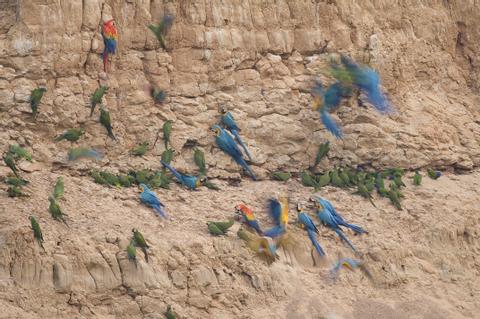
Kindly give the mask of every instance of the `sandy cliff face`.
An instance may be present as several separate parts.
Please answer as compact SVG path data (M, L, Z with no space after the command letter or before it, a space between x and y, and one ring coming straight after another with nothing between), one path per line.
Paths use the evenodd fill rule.
M308 241L293 263L285 256L271 267L259 261L233 235L214 240L205 233L206 220L225 218L240 199L261 210L265 199L280 190L290 191L293 202L311 194L294 181L281 185L267 181L258 183L242 182L239 188L222 184L222 192L189 192L174 186L172 190L160 192L175 221L162 224L150 211L139 207L134 190L111 190L92 183L83 173L95 166L113 170L159 166L158 156L163 150L161 143L143 158L131 159L127 150L143 140L153 141L164 120L174 120L173 145L179 154L173 163L181 169L193 171L192 150L184 145L192 138L205 150L212 177L238 177L238 167L214 146L207 128L218 120L218 105L228 105L238 122L254 158L253 170L262 178L275 168L297 171L310 165L318 144L328 139L333 143L325 169L336 163L415 168L429 165L471 169L480 164L479 58L480 46L480 6L474 1L423 1L416 6L394 1L211 1L0 0L0 149L4 151L11 142L24 145L32 151L36 163L26 167L32 198L21 201L2 197L0 208L2 223L1 235L0 288L6 318L74 317L83 318L158 318L168 302L185 318L339 318L403 317L462 318L474 317L480 306L473 296L479 292L478 223L476 175L447 177L437 183L427 183L422 191L410 189L406 212L398 212L386 204L376 210L345 192L328 189L320 193L338 203L348 217L372 230L370 236L355 241L366 254L380 283L375 288L358 274L349 274L335 287L322 280L326 268L308 264ZM310 108L310 86L331 53L343 52L378 69L397 113L386 118L351 101L344 102L336 117L344 127L345 140L335 142ZM87 132L79 144L95 146L107 154L101 163L81 162L67 168L57 164L65 160L69 142L52 143L53 136L72 126L83 126ZM111 87L106 99L119 142L106 141L104 129L89 115L89 98L99 83ZM72 221L70 229L53 222L48 214L48 192L57 175L66 176L67 199L63 204ZM109 75L102 72L100 23L112 16L116 20L120 34L118 54L112 59ZM152 263L141 262L137 270L126 258L124 250L132 226L142 229L152 244ZM167 38L169 51L163 51L145 25L158 21L165 12L176 15L175 23ZM26 216L38 214L47 241L45 254L34 245ZM36 124L31 120L28 98L31 90L39 84L47 87ZM166 104L156 107L144 88L150 83L165 89L169 96ZM327 230L320 239L333 259L341 245Z

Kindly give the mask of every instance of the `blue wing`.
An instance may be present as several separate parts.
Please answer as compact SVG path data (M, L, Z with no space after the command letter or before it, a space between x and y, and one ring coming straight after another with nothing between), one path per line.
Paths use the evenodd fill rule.
M279 226L275 226L263 232L263 236L274 238L275 238L285 233L285 229L284 226L278 225Z
M326 129L333 134L336 138L341 139L343 135L343 134L337 123L331 118L326 109L327 108L322 108L321 113L320 111L321 120Z
M281 205L278 201L278 200L271 198L273 199L269 199L268 204L268 209L271 216L276 224L276 225L280 225L281 209Z
M307 232L310 239L313 245L321 257L325 255L325 253L320 245L317 240L316 235L317 235L315 231L308 229L307 228Z
M240 131L231 113L229 112L226 113L226 114L222 116L222 123L231 131L233 130Z

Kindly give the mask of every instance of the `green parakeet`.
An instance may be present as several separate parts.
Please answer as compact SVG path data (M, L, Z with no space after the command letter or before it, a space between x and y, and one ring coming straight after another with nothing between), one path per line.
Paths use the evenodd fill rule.
M167 319L176 319L176 317L172 309L171 305L167 305L167 309L165 314L166 318Z
M215 190L220 190L220 188L216 185L211 182L207 179L204 179L202 183L202 185L208 188L208 189Z
M400 199L396 190L394 189L390 189L388 192L388 197L392 203L398 210L402 210L401 204L400 203Z
M162 127L165 149L168 149L168 144L170 143L170 139L173 123L171 120L167 120L163 125ZM169 164L168 162L167 164Z
M27 185L30 182L26 180L18 177L13 176L9 176L5 178L5 182L6 184L15 186L19 187Z
M44 94L47 90L43 87L38 87L40 88L35 88L31 93L30 100L29 100L32 111L32 114L35 121L37 116L38 111L38 107Z
M169 164L170 164L173 159L175 152L175 150L173 149L166 149L161 155L161 160L166 163Z
M28 197L30 196L22 192L21 188L17 186L12 185L8 187L7 192L8 196L13 198L18 197Z
M330 175L331 183L333 186L342 188L345 187L345 183L344 182L340 177L337 170L335 169L331 171L330 170Z
M224 222L216 222L210 221L207 223L209 226L209 231L210 229L210 225L213 225L220 230L223 234L227 233L229 228L233 226L234 222L233 218L232 220L231 220Z
M9 146L9 153L12 154L15 159L22 158L26 159L27 161L32 162L32 157L30 153L24 148L20 146L17 144L13 144Z
M224 232L215 224L211 222L208 222L207 224L209 233L215 236L225 235L224 234Z
M92 117L96 106L97 104L101 104L102 102L103 96L107 93L108 89L108 87L106 86L100 86L100 87L96 89L92 96L91 101L91 110L90 117Z
M316 188L317 187L317 183L313 176L311 175L306 171L302 171L300 174L301 181L303 185L308 187L312 187Z
M135 241L136 240L132 239L127 247L126 252L127 250L127 255L129 260L134 262L136 267L137 267L136 252Z
M101 171L100 174L107 183L112 186L120 187L121 185L121 184L118 177L116 175L106 171Z
M111 121L110 114L102 105L100 108L100 122L106 129L109 137L114 140L117 140L114 134L113 133L113 128L111 124Z
M417 169L415 172L415 175L413 177L413 184L416 186L420 186L422 181L422 176Z
M370 192L367 188L363 183L359 183L357 186L358 188L356 192L353 193L356 194L357 194L369 200L371 204L375 207L377 207L376 206L373 201L373 198Z
M147 248L149 248L148 244L146 242L142 233L136 229L132 229L133 234L133 238L135 242L135 246L141 248L144 254L146 262L148 263L148 255Z
M56 200L60 200L63 197L64 193L64 182L63 177L59 176L56 181L56 183L54 187L54 193L53 195Z
M90 174L93 178L95 183L103 185L108 185L108 182L102 176L99 171L93 170Z
M135 156L144 156L147 151L150 143L145 141L133 148L129 153Z
M70 161L74 161L81 158L93 158L97 160L101 159L103 155L99 152L91 148L85 147L76 147L78 148L73 148L69 150L68 156L68 160Z
M330 145L328 140L326 143L320 144L316 155L315 162L313 168L314 169L318 166L322 159L326 156L330 149Z
M174 19L173 15L165 15L159 24L152 24L148 25L148 27L152 32L155 36L164 50L166 50L165 37L167 33L170 29L173 24Z
M11 153L7 153L3 158L4 159L4 163L10 168L17 178L18 177L19 177L18 173L18 169L17 169L13 155Z
M49 211L54 219L58 221L62 221L64 223L68 226L66 220L65 221L65 216L60 207L58 203L53 196L49 196L49 200L50 204L49 207Z
M329 172L324 173L326 174L318 175L316 179L317 183L317 188L320 188L328 185L331 181L331 180Z
M203 151L198 148L195 148L194 153L194 160L199 169L199 173L204 176L206 175L206 168L205 157ZM168 163L166 164L171 164L169 163Z
M75 142L79 140L79 139L85 132L85 130L81 128L72 128L70 129L69 129L60 135L55 138L54 141L56 142L60 141L64 139L71 142Z
M441 172L439 171L434 170L429 168L427 171L428 175L430 178L435 180L437 179L441 176Z
M274 180L281 181L288 181L291 177L291 173L287 172L279 171L277 171L272 173L272 177Z
M31 227L33 231L34 237L37 241L43 250L45 251L43 244L44 241L42 232L39 224L36 219L32 216L30 216L29 219L31 223Z

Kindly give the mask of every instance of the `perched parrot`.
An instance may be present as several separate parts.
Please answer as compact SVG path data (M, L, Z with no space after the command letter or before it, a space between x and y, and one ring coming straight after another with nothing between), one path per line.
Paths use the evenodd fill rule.
M18 169L17 169L13 155L11 153L7 153L3 158L5 163L12 171L15 175L17 177L19 177L18 173Z
M316 155L315 162L313 166L313 169L315 169L326 155L327 155L330 149L330 144L328 140L327 142L320 144Z
M397 210L403 210L400 203L400 198L399 194L397 190L391 187L387 194L387 196L390 200Z
M28 161L31 162L32 162L32 157L30 153L24 148L20 146L17 144L11 144L9 147L9 153L12 154L15 159L23 158Z
M175 177L179 183L192 190L195 190L196 188L201 186L205 179L205 177L200 177L187 175L180 173L174 168L168 164L162 161L161 160L161 164L171 172Z
M338 170L334 169L335 170L330 171L330 174L331 184L336 187L343 188L346 186L344 181L340 178Z
M167 95L165 91L158 88L152 86L150 89L150 93L153 99L156 104L162 104L166 99Z
M168 15L168 14L163 17L161 21L158 25L152 24L148 25L148 27L152 32L155 36L164 50L166 50L165 37L168 32L172 26L174 21L174 16L172 15Z
M211 222L207 222L208 229L210 234L214 235L215 236L219 236L224 235L224 232L215 224Z
M172 128L173 122L170 120L166 120L162 127L165 149L168 149L168 144L170 143L170 139Z
M385 189L385 185L383 177L381 173L376 173L375 182L375 186L378 192L381 189Z
M161 217L166 218L167 216L164 210L163 209L165 206L161 203L156 194L149 189L146 185L142 183L142 184L139 185L142 191L140 195L140 201L146 205L154 209L154 211L160 215Z
M350 74L353 84L359 88L363 92L367 98L368 102L372 104L378 112L385 114L391 113L393 109L384 93L382 91L380 87L380 79L378 73L366 66L360 66L351 59L342 55L341 58L341 62L345 68Z
M199 169L199 173L204 176L206 175L206 166L205 157L203 151L198 148L195 148L194 151L194 161L197 166Z
M220 111L222 115L221 118L221 122L228 130L233 135L236 142L241 146L249 160L252 161L252 158L246 146L241 138L239 134L240 130L235 121L232 114L229 112L223 107L222 108L221 106Z
M109 185L117 187L120 187L121 185L119 178L114 174L106 171L102 171L101 170L100 175L107 183Z
M102 154L95 150L91 148L83 147L80 147L76 148L71 148L68 154L68 160L70 161L74 161L81 158L93 158L97 160L100 160L103 156Z
M291 173L287 172L279 171L275 171L277 172L273 172L271 175L273 179L279 181L284 181L282 182L288 181L291 177L292 176Z
M30 216L29 219L31 223L31 227L33 231L34 237L43 250L45 251L43 244L44 241L42 232L39 224L36 219L32 216Z
M49 208L49 212L50 212L52 217L56 220L61 221L67 225L68 226L67 222L66 222L64 213L62 212L60 207L59 205L53 196L49 196L49 201L50 203Z
M129 260L134 262L135 263L135 267L137 267L136 252L135 241L132 237L132 239L127 247L126 252L127 250L127 255Z
M413 177L413 184L416 186L420 186L422 181L422 176L417 169L415 172L415 175Z
M357 187L357 191L356 191L352 194L357 194L369 200L371 204L375 207L377 207L376 206L373 201L373 198L370 192L365 185L366 184L360 183L358 183Z
M355 260L350 258L340 258L337 262L336 261L330 270L330 274L331 278L335 280L338 278L339 272L342 267L342 266L349 269L353 271L357 268L359 268L370 280L374 280L371 274L365 266L364 262L359 260Z
M91 108L90 117L92 117L96 106L98 104L100 104L101 106L103 97L106 94L109 88L108 86L101 86L95 90L91 98L91 102L90 104Z
M320 245L317 240L317 235L319 232L312 219L305 213L299 209L298 215L297 218L298 222L307 232L308 236L310 239L313 245L320 256L325 256L325 253Z
M428 175L430 178L435 180L439 178L441 176L441 172L437 170L434 170L429 168L427 171Z
M318 188L318 184L315 178L310 174L306 171L302 171L300 174L301 181L303 185L309 187L313 187L316 189Z
M129 153L135 156L144 156L147 151L149 146L149 142L142 142L142 143L133 148Z
M103 185L108 185L108 183L100 173L99 171L93 170L90 174L93 178L95 183Z
M22 192L21 187L12 185L8 187L7 192L8 196L13 198L18 197L28 197L30 196Z
M315 197L314 199L317 216L321 223L335 231L339 236L354 252L358 252L351 242L350 242L341 229L340 226L343 226L352 229L356 233L367 233L361 227L351 224L346 223L342 217L338 214L331 204L331 203L326 200L319 197Z
M329 172L324 173L326 174L316 176L316 180L317 184L316 189L318 189L322 187L327 186L331 181L330 175Z
M215 184L209 181L209 180L205 178L205 179L202 183L202 185L208 188L208 189L215 190L220 190L220 188Z
M312 110L319 112L321 120L327 130L333 134L336 138L341 139L343 134L337 123L329 116L329 111L335 109L339 106L341 99L344 94L344 89L339 81L332 85L325 91L321 83L317 81L311 91L312 95L314 96L314 100Z
M260 255L265 257L270 263L274 261L279 257L276 252L277 248L275 244L272 239L273 238L267 237L263 237L259 235L250 232L241 228L237 232L237 236L246 242L249 247L255 252Z
M161 155L161 161L165 163L170 164L173 159L173 158L175 151L174 149L166 149Z
M135 229L132 229L133 236L133 240L135 244L136 247L140 247L142 250L144 254L146 262L148 263L148 255L147 248L149 248L149 245L147 244L143 235L141 232L134 228Z
M123 174L119 174L118 176L118 180L121 186L125 187L129 187L132 186L132 185L135 180L132 176Z
M43 87L40 87L33 90L32 89L31 95L29 100L32 111L32 113L34 120L36 120L38 109L38 107L43 96L43 95L47 90L47 89Z
M207 223L208 225L212 224L222 232L222 234L226 234L231 227L233 226L234 222L234 221L232 218L231 220L222 222L216 222L210 221Z
M29 181L26 180L18 177L13 176L9 176L4 179L6 184L19 187L29 184Z
M60 177L57 177L56 183L54 187L53 198L54 196L55 200L59 200L63 197L64 193L64 182L63 177L59 176Z
M71 128L73 129L69 129L60 135L55 138L54 141L56 142L60 141L64 139L69 141L72 142L76 142L85 132L85 130L81 128Z
M114 134L113 133L113 129L111 124L111 120L109 112L101 106L100 109L100 122L106 129L109 137L114 140L117 140Z
M234 161L247 171L253 180L257 180L255 175L244 159L242 154L231 135L219 126L214 124L211 129L214 133L216 137L215 141L217 145L222 151L231 156Z
M402 180L402 176L397 174L395 174L392 178L394 184L399 188L404 187L406 186Z
M118 36L118 32L115 23L113 19L103 22L102 32L102 36L104 41L104 49L102 54L104 67L104 72L107 72L108 66L109 55L115 55L117 46Z
M165 315L166 319L176 319L176 317L172 309L171 305L167 305L167 311L166 309Z
M263 235L263 231L262 231L258 222L255 218L253 211L244 204L238 204L235 208L236 213L241 217L241 221L249 227L256 231L257 234L261 236Z

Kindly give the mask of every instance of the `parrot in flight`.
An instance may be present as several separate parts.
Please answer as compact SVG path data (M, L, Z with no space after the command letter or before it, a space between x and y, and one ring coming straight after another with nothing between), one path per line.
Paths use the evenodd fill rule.
M349 269L353 271L358 268L359 269L371 280L373 280L373 276L371 274L365 266L364 262L362 261L349 258L340 258L337 262L336 261L330 270L330 275L333 280L337 279L341 268L344 267Z
M31 227L33 231L34 237L43 250L45 251L43 244L44 241L42 232L39 224L35 218L36 217L30 216L29 219L31 223Z
M216 137L215 141L218 147L224 152L232 157L236 163L246 170L253 180L257 180L255 175L244 159L242 154L231 135L228 133L218 125L214 125L210 128L214 133Z
M289 209L287 196L281 195L278 200L274 198L268 200L268 210L270 214L276 225L272 228L263 232L264 236L275 238L285 233L286 232L286 228L288 224L288 215Z
M102 102L103 97L108 91L109 87L107 86L101 86L95 90L91 98L90 108L91 107L90 117L92 117L96 106L97 104L101 104Z
M220 109L220 113L222 114L221 118L221 122L230 132L234 137L235 141L241 146L249 160L252 161L252 158L246 146L238 133L242 130L238 127L231 113L227 111L225 107L221 107Z
M93 158L97 160L100 160L103 156L102 154L95 150L91 148L83 147L80 147L76 148L71 148L68 154L68 160L70 161L74 161L81 158Z
M237 236L246 242L249 247L255 252L260 255L265 257L270 263L274 261L280 256L276 253L277 247L274 242L272 238L255 234L241 228L237 232Z
M28 150L22 147L17 144L11 144L9 147L9 153L12 154L15 159L23 158L28 161L31 162L32 162L32 157Z
M144 156L147 151L149 146L149 142L142 142L142 143L133 148L129 153L135 156Z
M312 244L320 256L325 256L325 252L324 251L318 242L317 238L317 234L319 233L318 229L311 218L305 213L304 213L302 208L300 204L297 207L297 213L298 211L297 220L299 224L300 224L302 228L306 230L309 238L311 240Z
M161 203L156 194L149 189L148 186L143 183L142 182L139 186L141 190L140 199L141 202L146 205L154 209L155 212L161 216L161 217L166 218L167 216L163 208L165 207L163 203Z
M63 177L59 176L56 181L56 183L54 187L53 197L57 200L59 200L63 197L64 193L64 182Z
M167 50L165 41L165 37L168 32L172 26L174 21L174 16L172 15L168 15L168 14L163 17L161 21L158 25L152 24L148 25L148 27L152 32L155 36L164 50Z
M113 133L113 129L111 124L111 120L109 112L101 106L100 109L100 122L106 129L109 137L114 140L116 141L117 139Z
M244 224L253 229L258 235L263 236L263 232L261 229L259 224L254 215L253 211L244 204L238 204L235 208L235 212L242 222Z
M161 160L161 164L171 172L175 177L178 181L180 183L191 190L195 190L198 186L199 188L205 180L204 176L200 177L187 175L180 173L174 168L168 164L162 161Z
M43 87L39 87L32 90L31 95L29 100L32 111L32 114L35 121L37 116L38 111L38 107L44 94L47 90L47 89Z
M344 242L356 253L358 252L351 242L350 242L341 229L340 226L343 226L351 229L358 234L367 233L364 229L356 225L350 224L345 222L343 218L339 215L333 206L330 202L322 198L315 196L312 200L314 201L317 215L321 223L335 231Z
M71 128L73 129L69 129L60 135L55 138L54 141L56 142L60 141L64 139L69 141L72 142L76 142L85 132L85 130L81 128Z
M111 19L103 23L102 31L102 35L104 42L104 49L102 54L104 67L104 72L107 72L108 66L109 55L115 55L117 46L118 36L118 31L115 23L113 19Z
M148 255L147 248L149 248L149 245L147 244L145 239L142 233L136 229L134 229L136 228L132 229L133 236L133 240L135 244L136 247L140 247L142 250L144 254L146 262L148 263Z
M336 109L339 105L341 100L344 95L344 90L345 90L340 82L335 82L337 83L330 85L326 91L321 83L322 82L317 81L311 90L311 94L313 95L314 99L312 107L312 110L320 112L320 118L326 129L336 137L336 138L341 139L343 134L338 124L333 120L329 114L329 111Z

